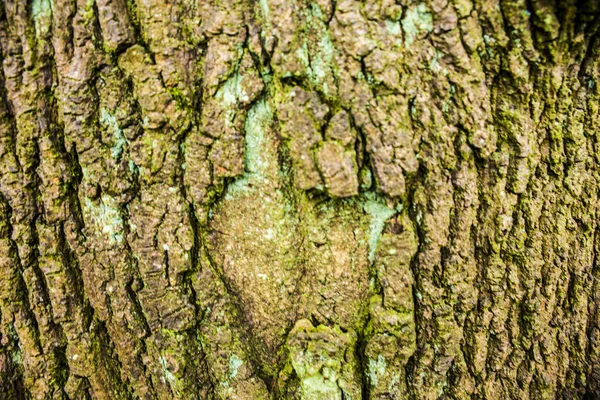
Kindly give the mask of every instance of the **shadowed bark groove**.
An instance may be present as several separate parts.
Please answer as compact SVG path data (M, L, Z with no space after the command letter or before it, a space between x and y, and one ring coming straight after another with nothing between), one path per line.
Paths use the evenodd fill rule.
M599 141L600 3L593 0L256 0L3 0L0 11L0 399L501 399L600 398L600 286L598 204L600 173Z

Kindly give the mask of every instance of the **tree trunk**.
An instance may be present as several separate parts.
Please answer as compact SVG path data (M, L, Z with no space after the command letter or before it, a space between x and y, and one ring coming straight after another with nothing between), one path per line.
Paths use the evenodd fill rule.
M600 134L600 6L596 0L257 0L0 0L0 383L1 399L536 399L600 399L600 238L599 232Z

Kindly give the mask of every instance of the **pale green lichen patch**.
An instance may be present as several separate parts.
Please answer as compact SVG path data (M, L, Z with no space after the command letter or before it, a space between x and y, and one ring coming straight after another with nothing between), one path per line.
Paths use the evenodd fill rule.
M131 160L129 160L128 165L130 172L135 174L139 172L139 167Z
M90 179L90 172L88 168L84 166L82 166L81 169L83 180L86 181Z
M379 378L385 374L387 364L384 357L380 354L377 358L377 360L369 359L368 366L368 372L371 386L377 386Z
M318 400L322 399L333 400L342 399L342 391L334 380L325 379L320 373L303 379L301 383L302 391L302 400Z
M311 65L315 80L319 82L324 79L331 68L331 64L333 60L334 54L334 47L330 37L326 32L318 43L318 49L317 56L312 61ZM325 92L326 91L327 87L324 87Z
M52 0L33 0L31 4L31 11L35 26L36 34L38 35L47 33L50 27L54 5Z
M161 365L164 376L167 381L171 383L175 383L176 382L176 378L174 374L170 372L167 366L167 362L165 358L163 356L159 356L159 360Z
M119 127L118 123L115 116L110 114L106 109L102 109L99 121L108 129L112 132L114 139L113 146L111 146L111 155L114 159L118 160L121 156L123 152L124 147L128 142L123 132Z
M402 26L405 36L405 43L408 48L420 35L431 32L433 28L433 21L432 14L427 9L424 3L408 8L405 18L402 21Z
M380 241L384 226L387 220L397 213L397 209L392 209L387 206L384 200L373 193L366 193L364 199L360 203L364 211L371 216L371 221L369 227L369 253L368 258L371 263L374 259L377 247Z
M430 62L429 67L429 68L432 72L437 73L443 72L444 75L447 75L448 73L447 69L442 67L441 63L440 65L440 60L443 54L436 49L436 51Z
M361 388L354 383L356 367L353 355L357 337L353 331L343 332L339 327L335 326L333 328L323 325L315 327L307 320L299 320L290 333L288 340L288 346L291 364L299 380L302 400L320 400L325 399L329 400L354 399L360 398Z
M306 72L309 77L314 75L313 74L310 63L309 52L308 47L306 41L295 51L295 53L296 57L302 62L305 68ZM286 74L285 77L292 76Z
M226 199L230 199L241 193L247 193L250 187L264 182L266 178L266 174L270 164L265 155L267 151L267 138L265 134L266 128L271 124L272 118L272 114L268 105L264 101L260 101L249 110L245 123L246 138L245 161L245 172L243 176L230 184L227 189Z
M385 20L385 22L386 28L389 34L392 35L396 36L400 34L401 32L401 26L399 21L397 21Z
M270 10L269 5L267 0L259 0L259 3L258 3L262 13L265 20L266 21L268 22L270 18Z
M243 75L236 73L227 80L215 94L215 98L220 101L223 108L226 112L227 117L225 121L225 126L231 126L233 123L233 119L236 114L236 105L242 102L248 102L250 99L249 95L244 88L243 83Z
M107 195L103 195L98 204L86 197L84 207L85 211L91 218L96 228L101 234L106 235L111 244L117 244L123 242L123 222L117 203L112 196Z
M311 29L314 34L308 36L305 40L304 45L299 48L297 54L300 60L304 63L306 72L310 81L327 95L329 91L329 87L327 83L329 77L333 75L333 66L335 47L330 36L329 31L323 22L323 15L321 9L318 4L312 2L310 11L307 16L307 24ZM320 38L317 42L316 38ZM308 54L312 55L309 58Z
M229 365L229 379L232 379L236 377L238 373L239 369L242 365L244 361L236 356L237 355L233 354L230 356Z

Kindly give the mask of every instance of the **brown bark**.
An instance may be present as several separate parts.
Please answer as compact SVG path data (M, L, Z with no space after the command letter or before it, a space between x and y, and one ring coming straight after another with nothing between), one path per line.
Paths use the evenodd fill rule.
M599 144L600 6L595 0L375 0L363 2L356 0L1 0L0 7L0 399L495 399L600 398L600 278L598 224Z

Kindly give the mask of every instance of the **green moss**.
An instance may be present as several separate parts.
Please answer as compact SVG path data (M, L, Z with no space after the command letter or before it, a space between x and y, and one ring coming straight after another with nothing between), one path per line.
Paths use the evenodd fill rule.
M17 365L19 365L23 364L23 355L20 349L21 348L15 348L11 353L11 358L13 363Z
M167 88L167 90L170 94L173 99L176 103L178 109L185 109L190 107L189 100L185 93L178 87L170 87L172 88Z
M365 166L359 171L359 175L360 189L364 191L368 191L371 187L373 183L373 179L371 171L367 166Z

